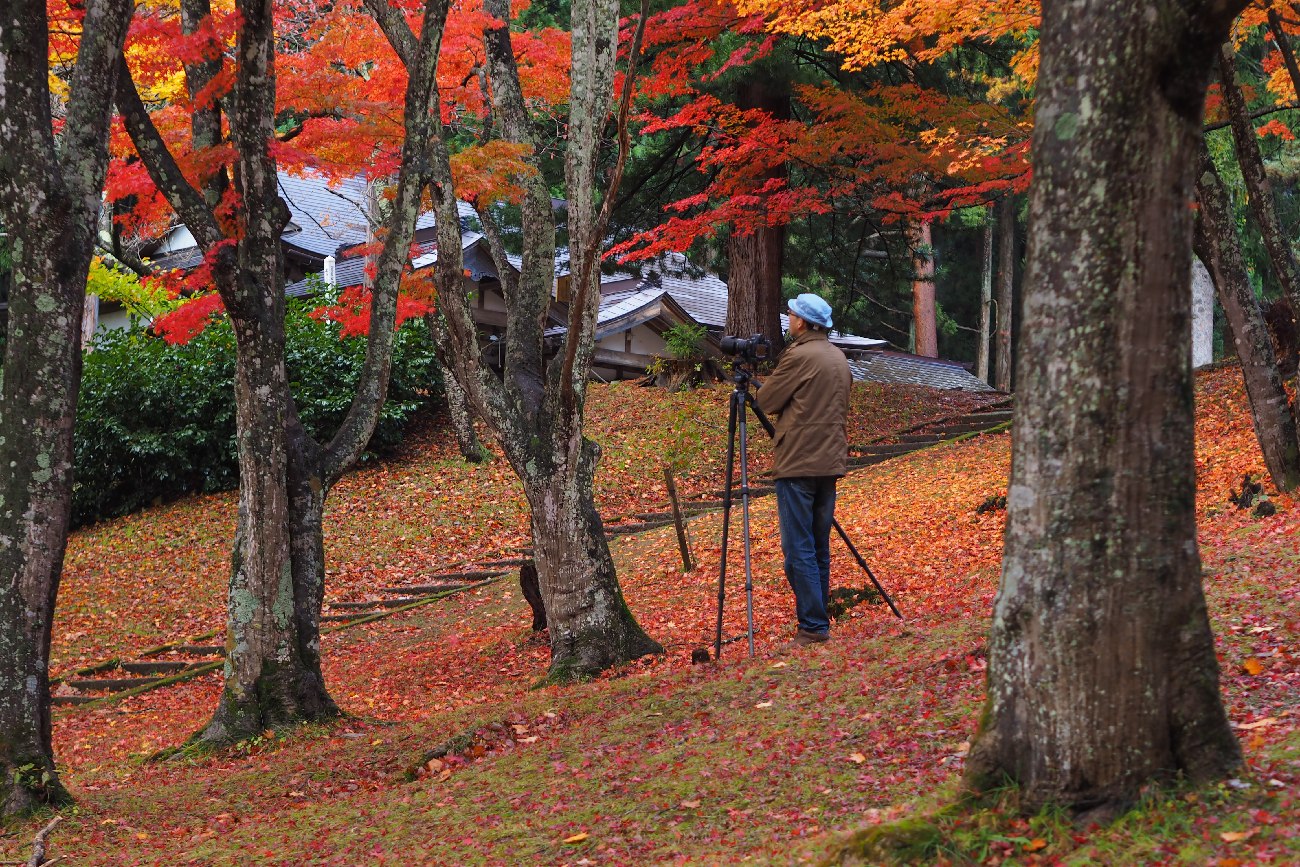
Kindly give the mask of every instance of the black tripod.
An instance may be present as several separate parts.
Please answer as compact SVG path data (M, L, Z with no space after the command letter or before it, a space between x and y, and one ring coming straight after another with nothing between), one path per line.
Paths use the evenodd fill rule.
M730 518L734 485L735 454L737 438L740 446L740 494L743 524L742 531L744 558L748 646L749 656L754 656L753 594L749 504L750 500L747 466L747 408L752 410L770 438L775 434L774 426L757 405L749 389L752 374L737 363L733 378L735 386L729 402L729 408L726 485L723 494L723 520L714 658L719 660L723 641L722 634ZM903 617L837 520L833 520L832 525L896 617Z

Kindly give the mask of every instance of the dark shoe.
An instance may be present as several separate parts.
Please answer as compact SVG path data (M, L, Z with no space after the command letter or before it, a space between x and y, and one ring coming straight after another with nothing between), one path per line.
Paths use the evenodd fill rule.
M782 653L794 651L812 645L826 643L831 639L829 633L819 633L798 629L793 639L778 646L777 651Z
M829 633L812 632L799 628L794 639L794 643L799 646L807 646L813 644L818 644L827 642L831 639Z

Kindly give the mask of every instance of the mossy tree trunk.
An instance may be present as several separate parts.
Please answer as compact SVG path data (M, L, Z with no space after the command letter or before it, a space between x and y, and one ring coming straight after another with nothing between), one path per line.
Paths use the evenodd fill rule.
M1190 330L1192 199L1209 68L1240 2L1157 2L1135 5L1119 0L1059 0L1044 4L1033 163L1031 226L1022 341L1003 571L990 635L987 704L969 757L967 781L977 789L1012 781L1019 786L1025 810L1052 802L1083 810L1110 810L1134 799L1146 782L1182 774L1195 781L1221 777L1242 760L1220 698L1217 661L1202 588L1196 537Z
M228 604L225 686L212 720L194 739L201 744L221 746L273 728L332 717L339 712L327 690L321 669L319 622L324 593L323 510L330 488L363 451L376 425L389 380L399 278L405 266L427 174L424 157L446 2L436 0L427 5L421 39L411 39L402 158L371 298L367 353L348 413L327 446L314 441L301 426L284 368L284 272L280 237L289 215L278 194L277 170L269 149L275 134L275 34L270 0L240 0L234 87L226 101L235 161L195 189L183 176L127 77L117 97L129 132L151 176L203 248L237 337L236 399L241 478L239 522L233 551ZM229 236L215 216L227 183L239 195L234 209L240 231ZM199 114L194 118L195 133L222 129ZM186 76L201 79L211 71L191 65Z
M54 138L51 111L48 18L44 0L9 0L0 7L0 224L6 231L12 258L7 334L0 387L0 533L0 703L0 815L9 815L68 800L55 768L50 724L49 659L53 613L64 559L71 514L74 425L81 372L81 329L87 276L97 230L117 63L134 6L124 0L88 0L60 138Z
M532 509L534 552L552 640L551 673L557 679L579 678L662 648L642 631L624 602L591 490L598 449L583 437L583 416L599 297L599 248L626 152L626 128L619 122L620 156L612 178L598 171L599 144L611 113L618 16L616 0L580 0L572 6L573 52L566 166L569 208L571 297L567 336L557 355L548 360L542 332L554 285L555 224L550 192L540 174L526 180L521 210L522 264L514 275L489 208L482 208L485 232L501 275L507 315L503 370L500 377L484 365L462 276L463 264L448 146L434 108L435 133L430 141L432 192L438 216L437 298L451 352L449 371L461 385L479 417L488 424L521 482ZM508 1L486 0L484 10L496 20L486 33L486 69L491 82L492 128L487 133L515 143L535 144L510 38ZM367 2L398 56L406 60L412 35L405 22L381 0Z

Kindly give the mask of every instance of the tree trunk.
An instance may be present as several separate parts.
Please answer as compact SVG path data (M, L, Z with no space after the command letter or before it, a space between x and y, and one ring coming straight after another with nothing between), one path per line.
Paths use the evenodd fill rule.
M286 433L296 421L283 362L284 337L281 310L264 318L233 316L237 341L235 396L240 470L240 500L229 587L226 648L226 680L221 698L211 721L196 739L212 745L227 744L305 720L322 719L322 708L333 704L310 687L323 684L317 654L315 670L303 655L298 629L291 520L310 525L312 505L302 495L309 482L299 478L299 508L290 507L290 456Z
M1231 202L1207 151L1202 147L1197 192L1200 205L1195 238L1195 250L1210 271L1228 322L1250 401L1254 426L1264 460L1275 485L1282 491L1293 490L1300 481L1300 447L1295 416L1283 384L1271 338L1243 260Z
M728 298L725 328L727 334L745 337L760 333L771 342L774 350L783 346L780 317L785 311L782 286L785 234L785 226L771 226L761 222L751 233L741 235L734 226L727 242L728 272ZM791 114L789 86L785 80L777 80L763 71L750 69L739 86L735 102L737 108L762 110L775 119L788 119ZM783 166L766 174L766 178L782 177L787 173Z
M1145 783L1182 773L1195 782L1220 777L1240 764L1241 755L1220 699L1214 643L1203 596L1196 536L1189 308L1193 185L1209 63L1235 11L1211 0L1133 5L1122 0L1062 0L1044 6L1033 159L1035 170L1024 319L1037 324L1022 336L1003 572L989 641L987 701L970 755L966 779L978 790L1016 782L1025 811L1054 801L1103 820L1137 797Z
M631 90L626 91L618 129L620 153L613 177L603 177L597 157L611 99L618 16L615 0L580 0L572 5L573 43L566 177L568 186L572 297L565 341L557 355L547 362L542 327L554 283L554 225L549 191L540 174L527 180L521 208L522 260L517 277L511 273L495 223L487 214L483 224L502 280L507 309L504 368L500 379L482 363L475 327L461 278L463 265L454 185L436 97L430 117L435 129L428 139L433 200L437 209L438 247L436 286L451 352L448 361L478 415L489 425L522 483L532 509L534 552L552 640L551 676L558 680L586 677L614 664L663 649L644 634L623 601L591 491L597 448L582 437L584 407L599 299L599 243L608 227L608 205L616 190L627 149L626 112ZM493 18L484 36L495 132L508 141L532 145L532 125L523 97L509 32L510 9L506 0L486 0L483 10ZM371 0L370 8L400 57L412 36L405 22L380 0Z
M931 224L928 219L912 221L909 225L909 241L912 248L914 273L913 289L914 354L938 358L935 284Z
M727 242L728 267L726 333L743 337L761 334L771 342L774 350L783 345L780 317L783 312L781 279L783 270L784 227L762 226L745 236L732 232Z
M986 383L990 383L989 362L993 274L993 256L995 225L993 205L985 208L985 221L981 281L980 312L978 330L978 341L976 355L976 376Z
M338 710L325 687L320 662L319 625L324 586L322 515L327 491L364 449L376 425L389 380L399 277L409 261L409 248L426 180L424 153L430 129L429 109L435 103L437 58L447 5L436 1L426 4L420 39L410 36L401 164L383 251L378 256L365 360L348 414L325 448L307 436L297 416L284 365L284 302L282 231L288 220L269 146L275 137L275 40L271 4L262 0L240 0L235 81L229 125L235 159L237 238L226 238L211 205L224 186L213 177L202 195L183 176L128 79L117 97L129 132L154 181L204 249L237 338L236 405L241 478L239 519L232 558L227 626L226 683L213 718L193 741L219 747L265 730L336 716ZM219 118L194 117L194 130L220 130ZM202 68L189 66L187 76L203 78ZM196 16L204 0L187 0Z
M1009 394L1013 387L1013 368L1012 343L1014 308L1016 221L1015 200L1007 194L998 204L998 243L997 306L995 348L995 389Z
M133 5L122 0L93 0L86 4L81 42L71 80L63 138L56 144L51 130L47 10L41 0L13 0L0 7L0 224L11 236L12 269L3 374L0 378L0 513L0 657L6 662L0 668L0 815L10 815L69 800L58 777L52 752L49 688L49 653L53 613L65 552L71 512L74 426L82 361L80 334L87 276L97 228L116 69Z
M486 460L488 454L480 442L474 427L472 410L468 397L456 378L454 369L449 361L450 347L444 323L438 314L430 313L425 316L425 321L442 374L444 394L447 402L448 414L459 451L463 459L470 463L480 463Z
M1248 195L1247 199L1277 278L1294 311L1300 311L1300 267L1297 263L1289 235L1283 228L1278 215L1272 188L1259 148L1257 135L1246 104L1235 78L1235 56L1230 44L1223 44L1218 51L1218 63L1224 103L1230 122L1237 156Z
M600 450L593 442L582 439L578 472L570 478L557 472L535 480L526 480L524 486L531 505L535 559L550 633L552 655L550 677L561 682L586 677L622 662L662 651L662 647L648 637L633 618L623 598L603 527L591 497L594 466Z

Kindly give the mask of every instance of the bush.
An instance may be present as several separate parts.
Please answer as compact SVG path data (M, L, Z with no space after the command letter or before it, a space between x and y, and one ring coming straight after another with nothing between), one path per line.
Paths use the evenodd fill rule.
M121 515L148 504L193 492L210 492L233 488L239 483L233 392L236 341L229 321L222 318L185 345L173 345L137 330L109 332L101 336L85 359L75 432L74 525ZM338 326L311 319L303 302L290 302L286 321L287 365L298 414L310 435L327 442L346 415L365 355L365 338L338 339ZM389 394L367 454L389 452L401 442L404 423L420 408L441 395L441 380L424 323L413 319L396 336Z

